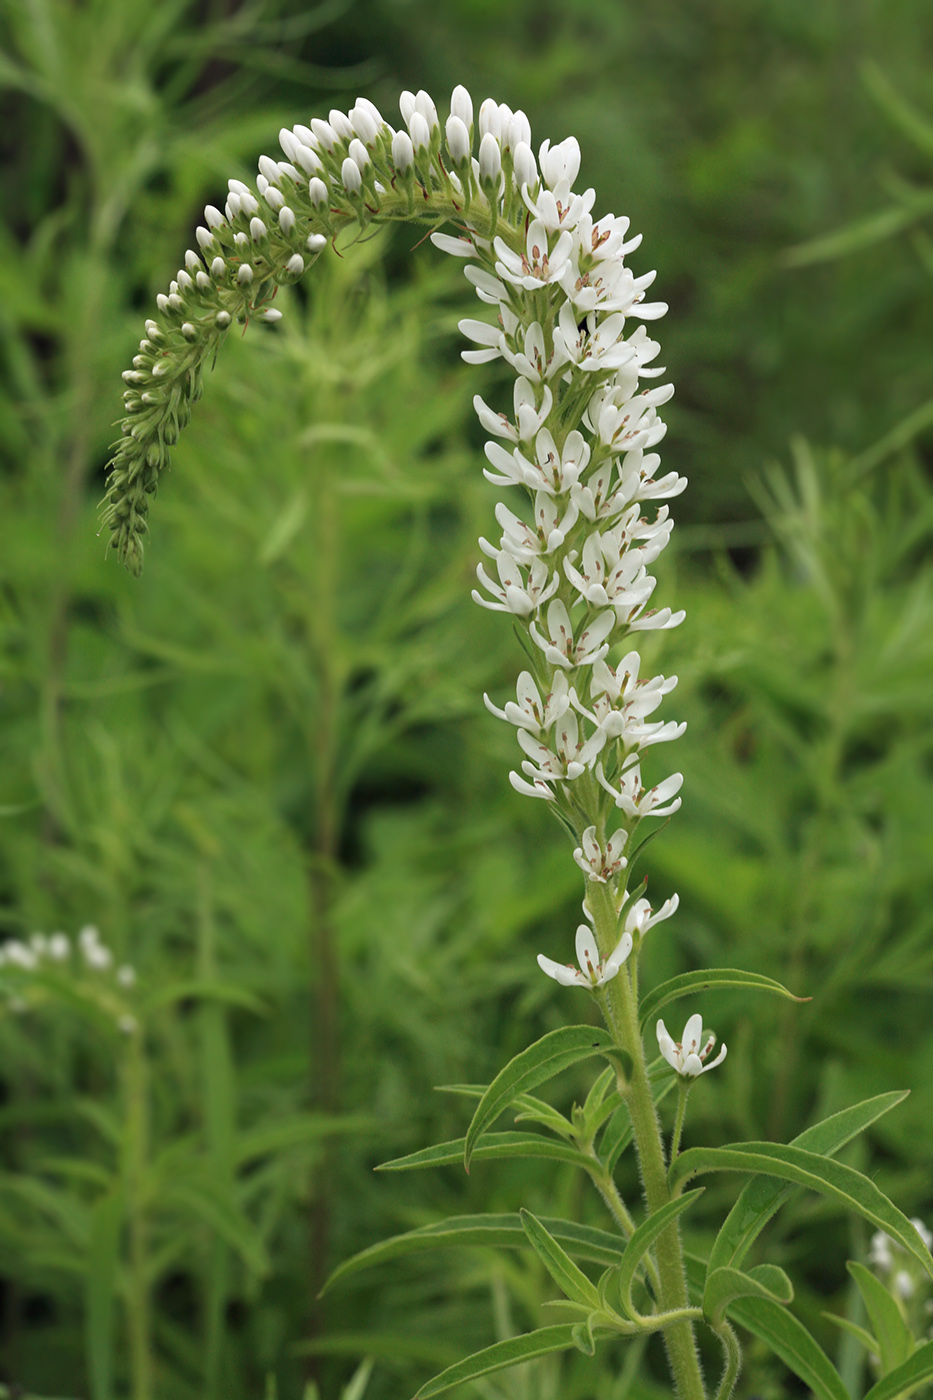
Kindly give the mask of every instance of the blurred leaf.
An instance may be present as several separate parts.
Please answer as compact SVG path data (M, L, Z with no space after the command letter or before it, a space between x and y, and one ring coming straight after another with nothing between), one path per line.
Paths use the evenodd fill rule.
M116 1309L120 1253L120 1234L123 1221L124 1203L122 1191L116 1190L98 1199L91 1213L90 1234L86 1287L87 1305L86 1325L88 1368L92 1400L112 1400L114 1377Z
M884 1285L864 1265L850 1260L847 1267L858 1288L865 1306L879 1350L882 1374L887 1374L907 1360L914 1348L915 1343L895 1299Z
M933 1374L933 1341L929 1341L919 1346L911 1357L872 1386L866 1394L863 1400L895 1400L912 1389Z

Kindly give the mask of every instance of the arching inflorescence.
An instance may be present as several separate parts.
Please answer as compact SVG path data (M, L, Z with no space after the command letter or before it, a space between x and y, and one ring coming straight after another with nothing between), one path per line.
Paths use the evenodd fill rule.
M461 322L471 364L502 359L515 371L513 403L504 413L475 398L479 419L488 434L485 475L509 497L495 508L501 534L492 543L483 538L477 603L509 614L525 633L530 667L520 673L515 700L489 709L515 727L522 757L512 782L517 791L549 802L576 838L575 857L587 879L589 919L597 886L610 893L618 924L613 932L580 926L581 971L558 979L598 988L616 972L650 925L676 909L676 896L653 917L645 899L631 900L626 890L627 858L637 823L678 809L679 773L645 790L640 765L645 748L679 737L684 726L652 718L677 678L642 675L634 634L678 625L684 614L649 607L656 581L649 572L673 529L667 502L687 485L677 473L659 474L655 447L666 431L657 411L673 392L654 364L660 348L644 327L667 309L645 297L655 273L635 276L626 259L641 243L622 216L593 217L594 190L575 191L581 154L574 138L534 150L526 116L487 99L475 116L470 94L458 86L444 126L428 93L401 94L402 127L395 131L370 101L279 133L284 160L261 157L255 190L232 179L224 210L208 206L196 242L151 321L126 379L124 433L116 449L102 514L110 545L133 572L141 570L149 502L201 386L202 370L234 322L280 317L273 303L278 286L295 281L340 233L391 220L427 224L435 247L464 261L466 275L491 317ZM553 976L558 965L542 957L541 966Z

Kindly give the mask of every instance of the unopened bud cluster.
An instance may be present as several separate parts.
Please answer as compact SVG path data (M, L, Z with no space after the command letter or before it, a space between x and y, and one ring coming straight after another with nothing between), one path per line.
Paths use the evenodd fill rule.
M129 964L117 964L112 949L101 941L98 929L92 925L85 925L74 940L62 932L32 934L28 941L14 939L0 945L0 973L5 983L5 1004L8 1011L19 1014L43 1002L54 985L54 976L68 976L74 986L92 995L95 1001L110 1013L121 1030L131 1034L136 1028L136 1020L127 1009L126 995L136 984L136 970Z

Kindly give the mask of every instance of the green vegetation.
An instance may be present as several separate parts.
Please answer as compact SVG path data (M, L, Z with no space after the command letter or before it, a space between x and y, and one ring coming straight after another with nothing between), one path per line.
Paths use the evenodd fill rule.
M434 1086L485 1083L534 1037L568 1024L567 1007L534 966L577 922L580 882L558 827L506 784L514 747L477 700L506 693L517 666L506 628L469 602L478 535L491 530L471 395L497 396L496 371L464 373L454 327L474 306L458 269L400 229L320 261L302 287L280 294L284 322L231 337L160 493L147 572L138 582L105 557L96 517L125 365L201 214L286 126L367 93L391 119L400 88L426 86L440 101L457 81L526 109L537 138L577 135L598 206L631 215L671 310L660 331L676 395L664 463L690 477L661 588L688 609L685 627L650 639L644 664L678 675L684 810L642 859L655 905L676 889L682 906L645 952L652 983L720 964L776 979L809 1003L719 989L707 998L730 1058L692 1097L687 1150L795 1137L809 1124L891 1089L911 1094L838 1154L929 1224L933 1170L933 617L930 344L933 121L927 66L933 15L921 2L660 4L382 1L5 0L0 5L0 76L6 144L0 274L0 940L97 926L113 967L44 955L35 974L0 965L0 1394L76 1400L260 1400L404 1395L466 1354L561 1320L540 1257L501 1246L398 1254L317 1294L332 1269L361 1250L448 1216L529 1209L532 1233L555 1215L600 1225L596 1194L570 1161L524 1159L408 1173L371 1168L466 1134L474 1102ZM793 1276L798 1310L855 1396L874 1379L856 1335L868 1316L867 1227L800 1193L767 1225L769 1258ZM550 1354L461 1394L648 1400L668 1394L659 1340L622 1349ZM684 1227L706 1246L744 1178L705 1175ZM752 1342L738 1395L778 1398L795 1392L781 1363ZM581 1064L557 1082L560 1108L584 1099L596 1071ZM761 1299L743 1299L744 1328L763 1336ZM616 1169L623 1190L637 1197L631 1152Z

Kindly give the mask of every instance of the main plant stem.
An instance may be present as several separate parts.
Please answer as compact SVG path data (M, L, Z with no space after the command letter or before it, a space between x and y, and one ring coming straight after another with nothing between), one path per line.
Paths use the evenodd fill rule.
M627 966L606 987L612 1015L607 1018L613 1034L619 1033L620 1045L631 1058L632 1069L626 1101L631 1119L647 1207L652 1214L671 1200L660 1124L654 1105L639 1025L637 1002ZM677 1395L683 1400L705 1400L705 1391L692 1323L685 1319L664 1329L664 1337ZM679 1225L675 1222L659 1236L655 1248L660 1294L657 1300L659 1311L672 1312L689 1306ZM601 956L607 957L618 940L618 919L608 887L594 883L586 893Z

